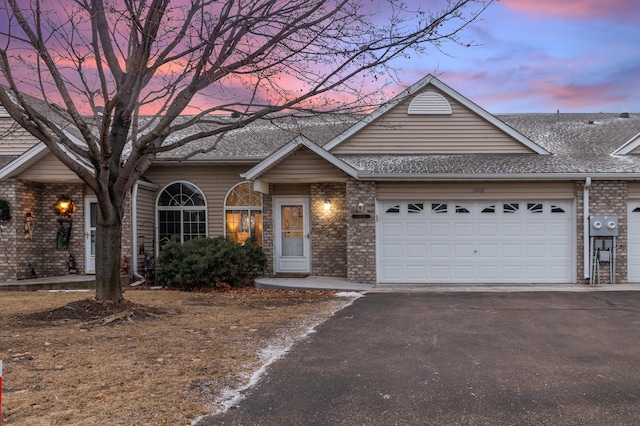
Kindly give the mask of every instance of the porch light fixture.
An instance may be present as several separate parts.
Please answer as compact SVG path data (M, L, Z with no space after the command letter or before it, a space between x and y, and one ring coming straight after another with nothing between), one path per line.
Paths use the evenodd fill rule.
M329 200L325 200L324 203L324 210L325 212L329 212L331 208L331 206Z
M55 210L57 211L61 218L70 218L74 215L77 208L75 203L70 197L66 195L62 195L58 200L55 205Z

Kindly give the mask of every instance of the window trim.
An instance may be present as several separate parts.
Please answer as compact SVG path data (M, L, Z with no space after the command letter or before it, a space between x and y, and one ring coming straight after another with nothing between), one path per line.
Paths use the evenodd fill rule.
M184 220L183 211L204 211L205 232L204 237L208 237L209 233L209 225L208 202L205 194L199 186L187 180L177 180L168 183L159 190L155 200L156 230L155 234L156 244L156 253L159 253L162 245L160 239L160 228L161 230L160 215L160 211L177 211L181 212L180 217L180 240L182 244L184 241ZM160 206L159 202L162 195L171 185L178 184L186 184L195 188L200 194L204 202L204 206Z
M253 181L243 181L232 186L227 192L224 198L223 205L223 234L226 239L227 237L227 211L240 210L248 212L250 218L252 213L259 212L262 217L262 236L259 240L262 242L261 247L264 243L264 203L263 194L253 189ZM234 190L241 185L250 185L251 191L259 195L260 201L260 206L227 206L227 204L229 197ZM255 236L250 234L249 239ZM249 225L249 230L252 228Z

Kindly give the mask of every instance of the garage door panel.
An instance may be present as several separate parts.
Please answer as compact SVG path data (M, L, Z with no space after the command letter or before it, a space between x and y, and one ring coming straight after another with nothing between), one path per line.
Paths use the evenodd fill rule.
M402 258L403 256L403 249L402 251L403 246L400 244L394 244L396 245L389 244L385 244L383 247L383 256L386 258Z
M473 281L475 277L475 269L473 265L466 265L460 264L458 265L454 265L453 269L454 271L454 279L467 282Z
M403 267L399 265L387 265L382 268L383 278L390 281L395 281L399 280L403 278Z
M477 254L479 258L485 258L497 259L499 254L499 247L497 243L492 244L477 244Z
M431 244L430 247L430 256L433 258L443 258L447 259L451 257L451 248L449 244Z
M571 202L560 201L546 202L537 200L530 202L438 202L414 201L386 203L393 207L387 212L379 209L379 278L380 282L447 283L501 283L572 282L574 275L574 254L575 246ZM637 248L640 258L640 216L639 219ZM635 272L640 276L640 260ZM415 206L425 206L418 213Z
M523 277L522 271L522 267L519 265L503 265L501 269L502 273L502 279L517 282L521 281Z
M502 236L505 237L519 237L523 236L522 223L505 222L502 226Z
M522 248L520 244L507 244L503 243L502 246L503 249L502 254L503 258L514 258L521 259L522 257Z
M489 223L477 222L478 236L481 237L495 237L498 233L499 225L495 222Z
M549 244L549 255L555 258L568 259L571 257L571 247L567 244Z
M473 258L474 252L474 245L470 244L455 244L454 247L454 256L457 258L469 258L467 259Z
M427 228L426 223L407 223L406 231L408 237L418 237L422 238L426 237L427 233Z
M545 258L547 255L547 251L545 245L546 244L527 244L526 247L526 252L528 257L530 257Z
M430 282L447 282L451 281L451 268L448 266L431 266L430 271L429 278L430 276Z
M474 223L470 223L468 222L466 223L455 223L454 228L455 229L454 234L457 237L465 237L472 238L474 235Z
M528 237L544 237L546 234L547 224L543 222L538 222L534 223L525 223L525 235Z
M478 274L480 279L483 280L491 281L495 280L495 277L498 276L499 269L497 265L480 265L478 268Z
M441 222L433 222L435 223L431 223L429 227L430 231L430 235L435 237L440 236L450 236L451 234L451 226L449 223Z
M425 280L427 276L426 273L426 267L424 266L408 266L406 270L407 272L407 278L412 281L417 280Z
M640 283L640 201L633 201L628 203L627 218L627 231L628 239L627 243L628 261L628 281L631 283Z
M383 223L382 226L382 236L389 237L393 237L397 236L398 237L402 236L403 227L401 223L389 222L391 223Z
M407 252L406 256L409 258L421 258L426 259L427 251L427 249L426 244L422 243L424 244L407 244Z

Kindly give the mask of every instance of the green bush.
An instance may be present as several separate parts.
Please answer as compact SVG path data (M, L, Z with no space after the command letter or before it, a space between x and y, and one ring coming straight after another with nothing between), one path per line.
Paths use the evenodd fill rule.
M248 241L243 245L239 245L223 237L214 238L197 238L181 243L174 240L164 246L158 259L161 271L158 277L159 284L186 290L191 290L201 287L215 287L226 284L232 287L252 285L254 279L263 269L266 263L266 258L261 248L252 241Z

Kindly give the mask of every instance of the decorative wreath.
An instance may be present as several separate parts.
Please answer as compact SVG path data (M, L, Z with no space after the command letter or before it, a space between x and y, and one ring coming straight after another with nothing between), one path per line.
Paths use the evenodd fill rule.
M0 222L7 221L11 219L10 211L10 207L9 203L5 200L4 199L0 199Z

